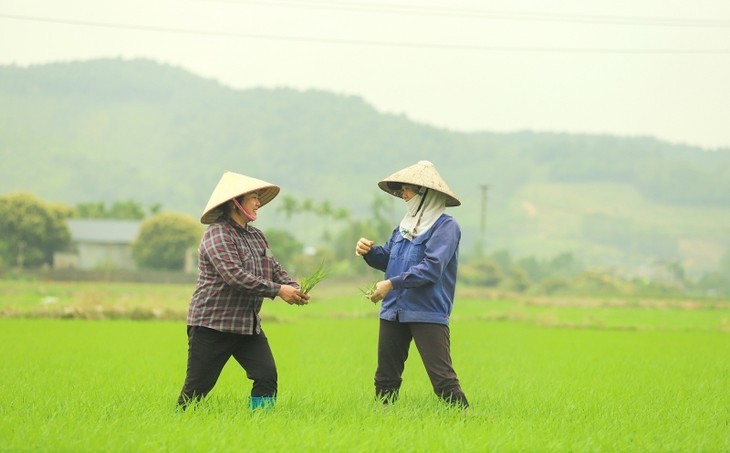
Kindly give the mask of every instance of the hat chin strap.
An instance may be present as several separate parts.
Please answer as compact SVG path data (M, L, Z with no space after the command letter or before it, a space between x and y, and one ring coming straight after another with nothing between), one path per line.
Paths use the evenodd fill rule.
M256 220L256 215L247 212L235 198L232 199L235 205L239 210L249 221L253 221Z

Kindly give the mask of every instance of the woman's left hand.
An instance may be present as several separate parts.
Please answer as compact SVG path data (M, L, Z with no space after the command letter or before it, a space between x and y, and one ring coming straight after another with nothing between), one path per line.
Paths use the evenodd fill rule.
M288 285L282 285L277 295L285 301L291 305L304 305L308 304L310 296L301 292L300 290L292 286Z
M383 280L376 283L375 289L369 299L374 303L376 303L384 299L388 292L393 289L392 281L388 280Z

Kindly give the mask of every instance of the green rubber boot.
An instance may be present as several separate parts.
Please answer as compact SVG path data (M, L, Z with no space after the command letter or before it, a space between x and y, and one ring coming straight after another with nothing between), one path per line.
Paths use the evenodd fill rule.
M276 396L263 396L255 397L251 396L253 397L249 397L249 404L252 410L263 409L268 409L273 408L276 403Z

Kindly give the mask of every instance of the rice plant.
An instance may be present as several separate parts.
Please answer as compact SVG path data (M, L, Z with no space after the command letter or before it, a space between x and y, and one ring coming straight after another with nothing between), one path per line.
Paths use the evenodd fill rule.
M384 409L374 398L373 375L377 367L378 317L374 305L357 303L361 299L350 283L339 288L341 295L328 297L299 311L279 303L263 304L262 323L276 358L280 387L277 405L270 410L253 412L246 406L252 383L235 360L229 360L212 393L193 412L175 412L175 403L185 376L187 341L185 320L112 320L46 319L44 298L57 296L59 306L97 307L97 299L112 306L174 306L189 293L189 285L163 292L160 286L94 284L0 284L0 304L19 312L17 320L0 317L0 342L10 346L0 349L0 451L102 451L106 452L169 451L252 451L312 451L345 452L394 451L465 452L500 451L675 451L730 452L727 377L730 372L729 304L725 301L708 301L697 305L661 300L622 301L553 299L527 302L463 296L457 299L450 327L453 364L471 404L468 414L443 405L434 393L427 374L415 353L406 363L399 402ZM325 295L337 284L322 288Z
M323 261L316 270L311 274L301 279L300 284L300 288L303 293L307 294L320 282L326 278L329 274L329 272L325 270Z
M281 384L278 403L272 410L251 412L245 403L252 384L235 360L230 360L211 394L193 412L175 413L175 402L185 374L187 346L184 323L153 321L95 321L28 319L0 319L0 340L14 347L0 349L0 437L3 451L192 451L237 451L244 441L247 451L318 451L345 452L388 451L471 452L504 451L730 451L727 424L730 401L726 382L730 341L719 325L714 331L698 329L642 331L608 329L542 328L511 321L457 320L452 325L453 362L472 407L467 414L444 405L433 392L427 374L416 357L407 361L399 402L385 409L375 401L372 377L376 367L377 320L371 317L348 319L333 311L329 317L301 318L294 322L263 323L276 359Z
M376 289L376 286L377 282L373 281L368 287L364 289L362 288L358 288L359 290L367 300L371 300L371 298Z

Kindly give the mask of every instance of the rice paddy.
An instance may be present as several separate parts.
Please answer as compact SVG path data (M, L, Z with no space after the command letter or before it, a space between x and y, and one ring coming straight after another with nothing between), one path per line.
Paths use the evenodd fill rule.
M27 295L32 283L9 296L11 285L1 286L0 308L17 315L0 319L0 430L0 451L414 451L730 451L730 357L729 306L715 302L689 304L685 301L572 301L535 301L495 300L472 296L457 301L451 325L453 363L472 406L467 413L445 406L435 397L415 347L407 361L400 401L385 409L373 400L377 332L377 307L362 298L355 284L352 294L327 294L325 283L319 300L315 289L310 306L293 308L280 300L265 302L263 318L279 370L279 399L274 409L252 412L245 406L251 383L235 361L230 360L212 394L192 411L177 413L174 405L185 375L186 341L184 320L177 318L134 320L116 318L58 319L30 315L39 297L69 297L58 304L72 307L79 287L65 287L66 294ZM151 288L131 285L124 290L85 287L86 291L110 294L103 304L119 304L113 294L125 294L125 300L140 298L155 306L159 302L173 312L186 306L186 301L155 301L141 295ZM175 298L187 289L169 288Z

